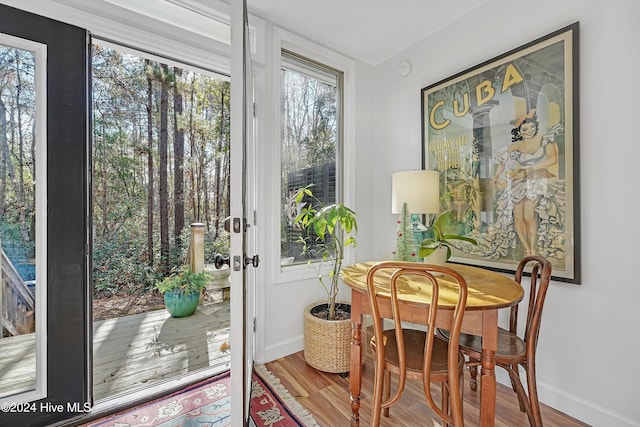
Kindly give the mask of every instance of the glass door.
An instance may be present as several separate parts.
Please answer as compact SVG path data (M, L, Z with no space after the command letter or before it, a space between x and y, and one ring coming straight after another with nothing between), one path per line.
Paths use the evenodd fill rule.
M2 253L0 364L0 425L48 425L89 409L89 302L88 285L90 273L87 254L89 245L88 208L89 189L88 170L88 44L85 30L5 6L0 4L0 150L0 242Z

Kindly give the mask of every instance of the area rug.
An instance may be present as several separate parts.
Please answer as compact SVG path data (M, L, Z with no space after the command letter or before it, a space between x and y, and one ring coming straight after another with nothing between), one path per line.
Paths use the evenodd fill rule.
M230 374L229 371L191 386L173 394L126 411L82 425L88 427L166 427L197 426L222 427L231 426L231 418ZM283 386L277 378L262 365L256 365L253 374L250 411L250 426L255 427L319 427L314 419Z

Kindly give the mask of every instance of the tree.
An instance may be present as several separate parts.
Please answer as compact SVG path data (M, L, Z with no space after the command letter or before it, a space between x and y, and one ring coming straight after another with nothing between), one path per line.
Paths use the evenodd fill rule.
M167 64L162 64L161 94L160 107L160 126L159 149L160 162L159 163L159 198L160 220L160 241L161 271L168 273L170 256L169 233L168 198L168 105L168 85L169 73Z
M4 220L4 216L6 200L7 178L8 169L11 165L9 161L9 153L7 139L7 130L6 113L7 113L5 105L0 98L0 220Z
M217 136L216 153L214 171L215 175L214 179L215 197L214 212L215 216L214 229L217 230L220 226L220 220L223 214L224 202L228 199L229 189L229 179L230 173L229 166L229 147L228 140L229 130L227 125L229 120L224 120L229 117L229 102L230 98L229 89L229 85L222 84L219 88L219 101L218 103L219 115L224 119L219 121Z
M184 162L184 127L182 123L183 103L182 90L179 86L179 82L182 76L182 71L179 67L174 67L174 73L175 77L173 86L174 90L174 147L174 230L175 246L180 248L181 242L180 237L185 223L184 200L184 176L183 172Z
M153 127L153 116L152 112L153 104L153 74L151 60L145 60L145 67L147 79L147 103L146 107L147 119L147 253L149 266L153 267L154 261L154 238L153 234L154 228L154 172Z
M2 193L0 197L0 229L2 245L19 273L27 280L34 278L33 259L35 255L35 136L36 97L35 88L35 59L33 53L22 49L5 46L0 46L0 184Z
M228 216L228 190L219 195L213 185L218 173L213 159L221 158L221 182L228 183L228 119L229 82L214 78L185 69L172 67L100 46L94 46L93 68L94 146L94 260L94 280L96 292L105 294L138 292L153 288L156 279L182 262L183 245L181 235L186 223L200 221L209 225L211 218ZM215 234L206 238L215 242L217 229L207 229ZM179 211L182 199L185 207L182 216ZM220 197L220 211L214 206ZM190 200L196 201L192 210Z

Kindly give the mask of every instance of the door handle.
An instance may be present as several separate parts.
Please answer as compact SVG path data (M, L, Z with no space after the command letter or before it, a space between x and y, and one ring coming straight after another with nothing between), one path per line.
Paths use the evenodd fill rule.
M221 269L225 264L229 266L230 266L230 259L231 258L227 257L226 258L219 254L216 254L214 258L214 265L216 269Z
M244 267L246 268L247 265L251 264L254 268L258 267L259 263L259 257L256 253L253 257L248 257L245 253L244 256Z
M230 257L224 257L218 253L214 258L214 265L216 269L221 269L225 264L230 266ZM260 260L257 254L252 257L248 257L245 253L244 258L244 268L249 265L251 265L254 267L258 267Z

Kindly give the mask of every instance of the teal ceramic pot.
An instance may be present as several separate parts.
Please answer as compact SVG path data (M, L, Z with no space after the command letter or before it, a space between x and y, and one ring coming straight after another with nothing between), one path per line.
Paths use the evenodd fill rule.
M164 300L167 310L172 317L176 318L190 316L195 312L199 303L200 296L200 292L194 291L186 294L183 290L171 290L164 293Z

